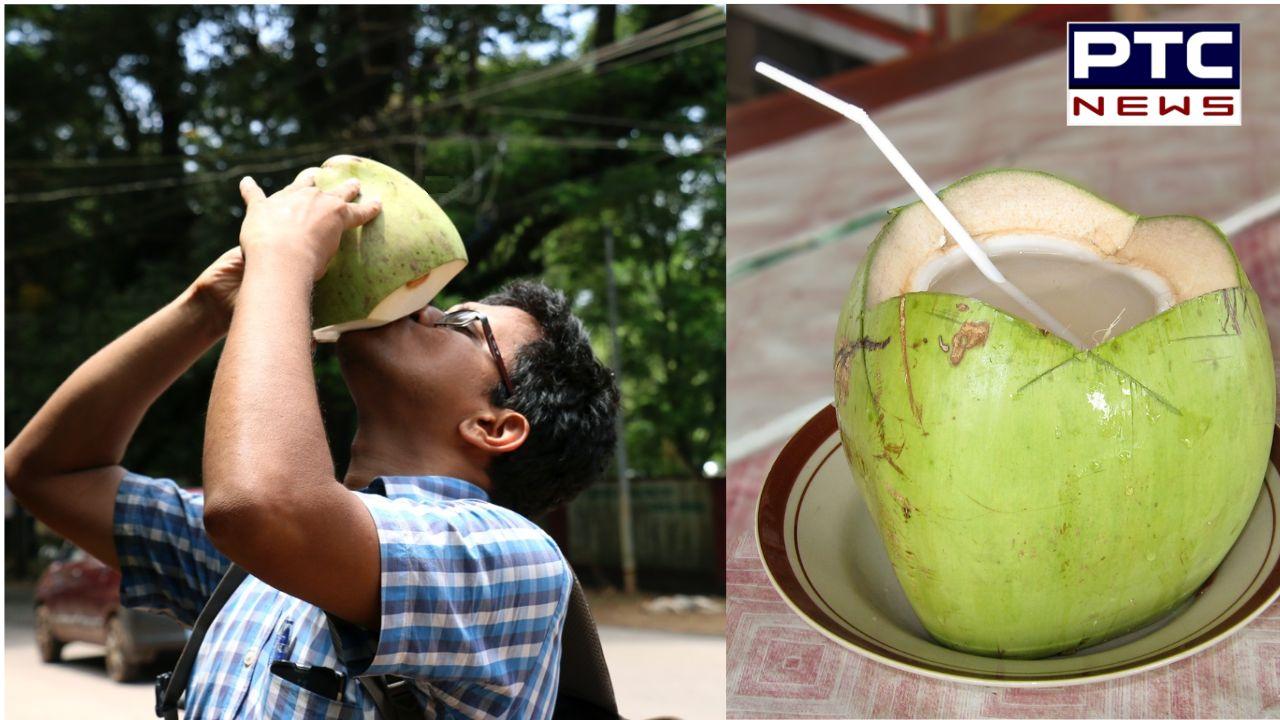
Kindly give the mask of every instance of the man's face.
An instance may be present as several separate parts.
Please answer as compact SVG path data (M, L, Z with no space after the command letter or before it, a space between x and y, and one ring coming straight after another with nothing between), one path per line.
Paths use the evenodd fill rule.
M430 306L424 310L379 328L345 333L338 339L337 350L344 376L357 404L365 409L374 404L423 403L422 413L444 413L439 419L448 421L466 414L488 401L490 390L501 382L499 371L485 339L482 324L478 320L464 327L433 326L447 311ZM538 328L532 316L517 308L467 302L451 307L447 310L470 309L486 315L504 362L511 371L519 348L538 337Z

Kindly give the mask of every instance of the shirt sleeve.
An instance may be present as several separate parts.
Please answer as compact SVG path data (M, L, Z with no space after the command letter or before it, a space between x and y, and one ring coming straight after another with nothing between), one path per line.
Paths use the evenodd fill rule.
M379 536L381 568L381 625L377 635L329 614L330 625L341 643L340 657L352 675L394 675L429 681L470 682L518 694L534 677L544 678L548 663L558 677L560 637L574 577L555 541L535 524L510 510L474 500L435 506L359 492L374 519Z
M154 479L126 471L116 497L113 526L115 545L121 568L120 596L122 606L167 614L189 626L193 624L222 576L230 566L230 561L213 546L203 526L203 496L180 488L170 479Z

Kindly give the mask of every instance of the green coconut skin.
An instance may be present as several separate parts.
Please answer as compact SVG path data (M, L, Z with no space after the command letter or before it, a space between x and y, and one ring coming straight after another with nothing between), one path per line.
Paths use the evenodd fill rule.
M911 293L865 308L867 273L896 213L869 249L838 321L835 360L837 414L845 450L907 597L927 630L944 645L982 655L1035 658L1091 646L1148 624L1184 601L1202 585L1234 543L1252 510L1263 481L1275 412L1275 379L1269 342L1258 299L1236 261L1240 286L1189 299L1087 352L978 300L948 294Z
M323 190L332 190L352 177L360 181L361 193L357 200L381 200L382 212L369 224L343 232L338 250L315 287L313 295L313 327L317 328L363 319L385 298L400 287L451 261L468 259L460 235L444 212L426 191L405 175L388 166L366 158L344 155L326 160L316 178L316 186Z

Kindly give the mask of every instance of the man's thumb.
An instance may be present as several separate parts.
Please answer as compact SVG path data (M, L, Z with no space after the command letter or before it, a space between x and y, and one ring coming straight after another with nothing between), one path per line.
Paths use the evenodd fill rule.
M252 177L246 176L239 182L239 188L242 198L247 206L258 200L265 199L265 193L256 183Z
M352 228L357 227L365 224L371 221L379 215L382 209L382 205L378 200L358 203L350 203L346 205L346 228Z

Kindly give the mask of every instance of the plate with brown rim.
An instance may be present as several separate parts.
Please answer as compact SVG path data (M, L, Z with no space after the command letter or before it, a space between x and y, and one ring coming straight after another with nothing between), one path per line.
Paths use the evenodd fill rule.
M1060 686L1100 681L1138 673L1175 662L1220 642L1266 609L1280 593L1280 475L1275 468L1280 449L1280 428L1261 493L1239 538L1218 568L1195 595L1163 618L1132 633L1075 653L1034 660L985 657L954 650L932 640L912 610L892 570L889 559L842 451L834 408L828 405L808 421L784 447L765 480L756 509L757 542L769 578L791 609L815 629L842 646L878 662L913 673L960 682L1001 686Z

